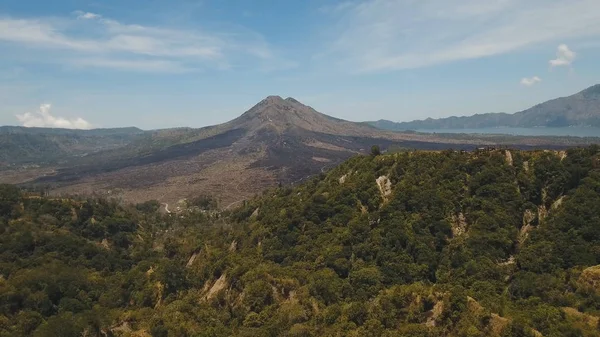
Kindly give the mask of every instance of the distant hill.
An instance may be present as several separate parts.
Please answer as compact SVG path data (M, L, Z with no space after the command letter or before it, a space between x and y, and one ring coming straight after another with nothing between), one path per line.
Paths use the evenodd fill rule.
M106 129L80 130L53 128L31 128L15 126L0 126L0 163L15 164L44 164L61 162L73 157L85 155L96 152L120 147L130 143L135 138L145 132L135 127Z
M156 199L170 204L201 192L219 197L223 207L233 206L268 187L280 184L296 184L314 175L322 173L352 156L368 153L373 145L377 145L384 151L415 149L433 150L460 149L470 150L480 146L501 145L526 149L531 147L554 148L589 144L592 140L580 138L519 137L456 135L433 135L411 132L398 132L384 131L363 123L350 122L325 115L292 98L269 96L235 119L223 124L198 129L185 128L145 131L134 129L111 131L106 130L72 131L47 129L16 129L10 133L1 134L0 158L4 161L4 173L0 173L0 182L21 183L50 186L56 194L97 194L115 196L134 202Z
M488 128L493 127L560 127L579 126L600 127L600 84L591 87L571 96L554 99L537 105L529 109L514 114L500 113L492 113L478 114L466 117L451 117L439 119L430 119L398 123L385 120L367 123L381 129L398 131L403 130L436 129Z
M0 126L0 134L35 134L70 135L93 136L104 136L127 135L132 135L144 133L144 131L136 127L108 128L100 128L88 130L73 129L55 128L30 127L14 126Z

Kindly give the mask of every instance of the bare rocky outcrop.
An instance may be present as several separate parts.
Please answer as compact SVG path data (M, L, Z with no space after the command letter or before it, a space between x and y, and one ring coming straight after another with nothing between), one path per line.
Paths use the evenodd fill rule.
M237 248L237 241L235 240L233 240L230 245L228 250L231 252L235 252Z
M600 265L595 265L597 266L590 267L584 270L581 274L577 282L578 288L586 292L590 292L594 293L600 297Z
M198 255L198 252L194 252L190 257L186 265L186 268L190 268L193 264Z
M514 265L516 264L516 260L514 256L511 255L507 260L499 263L500 266L507 266Z
M529 172L529 163L528 161L524 161L523 164L523 168L525 172Z
M542 196L543 204L538 207L538 219L540 223L547 217L550 212L550 211L558 209L562 204L564 200L565 196L562 196L553 202L549 209L545 206L548 199L547 192L545 188L542 191Z
M479 302L473 298L469 296L467 296L467 306L471 312L477 314L483 312L484 310L483 306L481 306Z
M530 224L535 220L536 216L531 210L527 209L524 213L523 218L523 227L524 227L528 225L532 225Z
M508 150L506 150L505 153L506 162L509 166L513 166L513 160L512 153Z
M75 222L78 220L77 210L76 212L75 208L71 207L71 219L74 223Z
M381 194L382 197L386 202L388 197L392 192L392 184L388 177L386 176L380 176L380 177L376 179L376 182Z
M130 323L128 320L118 323L106 328L99 331L100 336L108 337L109 336L120 336L143 337L150 337L150 335L144 330L133 331ZM82 336L85 337L98 336L95 334L88 330L83 332Z
M565 151L558 151L557 155L558 155L561 161L563 161L567 156L567 152Z
M110 250L110 246L107 239L105 238L102 240L100 245L104 248L108 250L109 248Z
M506 318L500 316L497 314L493 313L491 314L490 323L491 336L499 336L509 323L510 321Z
M317 301L313 296L310 301L311 307L314 314L317 315L321 312L320 311L319 305Z
M529 224L527 225L522 227L519 234L519 245L521 245L526 241L529 236L529 233L535 228L531 225Z
M548 197L548 192L547 187L543 187L541 191L541 196L542 202L544 205L547 201Z
M361 213L362 214L367 214L368 212L368 210L366 206L362 205L362 202L361 204L359 200L360 207Z
M434 306L432 310L431 309L431 314L428 318L425 324L426 326L430 327L434 327L437 325L437 321L441 316L443 312L444 308L444 302L442 301L438 301Z
M551 209L554 210L558 209L562 204L565 197L566 196L561 196L552 204Z
M587 325L592 328L594 328L598 327L598 326L600 319L599 317L584 313L581 312L575 308L569 307L566 307L562 308L566 315L572 319L580 322Z
M349 174L347 174L343 175L343 176L339 178L339 184L344 184L348 175Z
M457 237L462 235L466 233L467 229L467 224L466 219L463 213L461 212L460 212L456 215L452 215L451 224L451 228L453 235L453 237Z
M536 214L530 210L526 210L524 213L523 218L523 226L521 227L518 240L519 240L519 245L522 245L528 237L529 236L529 232L535 228L532 224L536 217Z
M129 322L125 321L126 322L123 322L110 328L110 331L114 333L128 333L132 332L131 326L130 326Z
M161 306L164 292L164 288L165 288L164 284L160 282L156 282L155 286L157 289L157 302L155 306L155 309Z
M538 207L538 219L540 223L547 217L548 213L548 211L545 205L542 205Z
M227 284L227 279L226 274L222 274L214 283L203 297L202 300L207 301L213 298L221 291L226 288Z

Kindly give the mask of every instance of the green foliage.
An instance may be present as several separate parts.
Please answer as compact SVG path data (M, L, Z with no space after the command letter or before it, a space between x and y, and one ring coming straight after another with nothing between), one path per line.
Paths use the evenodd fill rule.
M153 213L159 210L160 206L160 203L156 200L151 200L146 202L140 203L135 206L138 211L145 213Z
M0 185L0 336L243 336L539 336L598 336L598 328L580 317L595 317L600 310L600 293L593 280L580 281L585 269L600 264L600 148L570 149L565 159L552 152L512 152L512 166L503 151L457 152L402 152L391 155L359 156L295 188L280 188L267 192L231 212L203 212L217 207L213 199L200 197L191 202L200 209L176 216L159 214L157 201L125 207L114 201L54 199L23 193L11 186ZM390 180L391 190L387 193L376 181Z
M218 204L217 200L210 196L206 195L200 195L190 200L189 204L191 205L189 206L194 206L198 207L202 210L213 210L217 209L218 205Z
M12 185L0 184L0 217L5 220L9 219L14 216L17 211L18 213L17 206L21 198L21 194L19 189Z
M379 146L377 145L373 145L371 148L371 155L373 156L377 156L381 155L381 151Z

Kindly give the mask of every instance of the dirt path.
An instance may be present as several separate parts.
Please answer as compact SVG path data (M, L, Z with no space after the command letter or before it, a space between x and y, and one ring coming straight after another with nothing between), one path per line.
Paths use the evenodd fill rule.
M169 204L167 203L163 203L160 205L164 205L165 212L168 214L171 214L171 212L168 208Z
M245 199L241 200L239 200L232 203L225 207L224 210L228 210L229 209L233 206L244 201Z
M244 198L244 199L239 200L232 203L225 207L224 210L228 210L229 209L235 205L242 202L247 199ZM239 187L241 183L241 182L235 185L235 190L236 190L238 194L241 194Z

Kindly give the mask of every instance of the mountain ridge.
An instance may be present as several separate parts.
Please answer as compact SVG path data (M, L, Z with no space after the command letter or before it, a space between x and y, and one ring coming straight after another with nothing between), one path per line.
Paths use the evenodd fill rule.
M94 135L99 136L105 135L128 134L137 134L145 132L145 131L137 127L132 126L126 127L105 128L83 129L50 128L46 127L34 127L16 126L7 125L3 126L0 126L0 134L14 133L31 134L54 134L58 135L65 134Z
M470 116L453 116L445 118L419 120L398 123L386 120L382 120L366 123L382 129L398 131L403 130L436 129L458 129L500 127L562 127L577 126L600 127L600 83L572 95L553 99L533 106L528 109L511 114L507 113L483 113Z
M562 149L568 146L589 144L592 140L573 137L562 138L454 135L431 135L420 133L383 131L366 124L347 121L326 115L290 97L268 96L234 119L222 124L200 128L180 128L146 131L125 136L106 137L105 141L115 139L108 143L97 142L103 138L76 135L64 136L56 141L57 136L44 134L34 136L40 138L35 143L14 134L0 135L0 144L10 144L0 147L0 162L4 168L0 172L0 182L19 183L28 186L48 186L54 195L87 194L111 195L133 203L153 199L172 204L200 192L218 197L226 206L244 200L268 187L280 184L291 184L321 173L355 155L369 153L372 146L379 146L382 151L399 151L411 149L432 150L471 150L484 146L501 146L525 149L535 148Z

